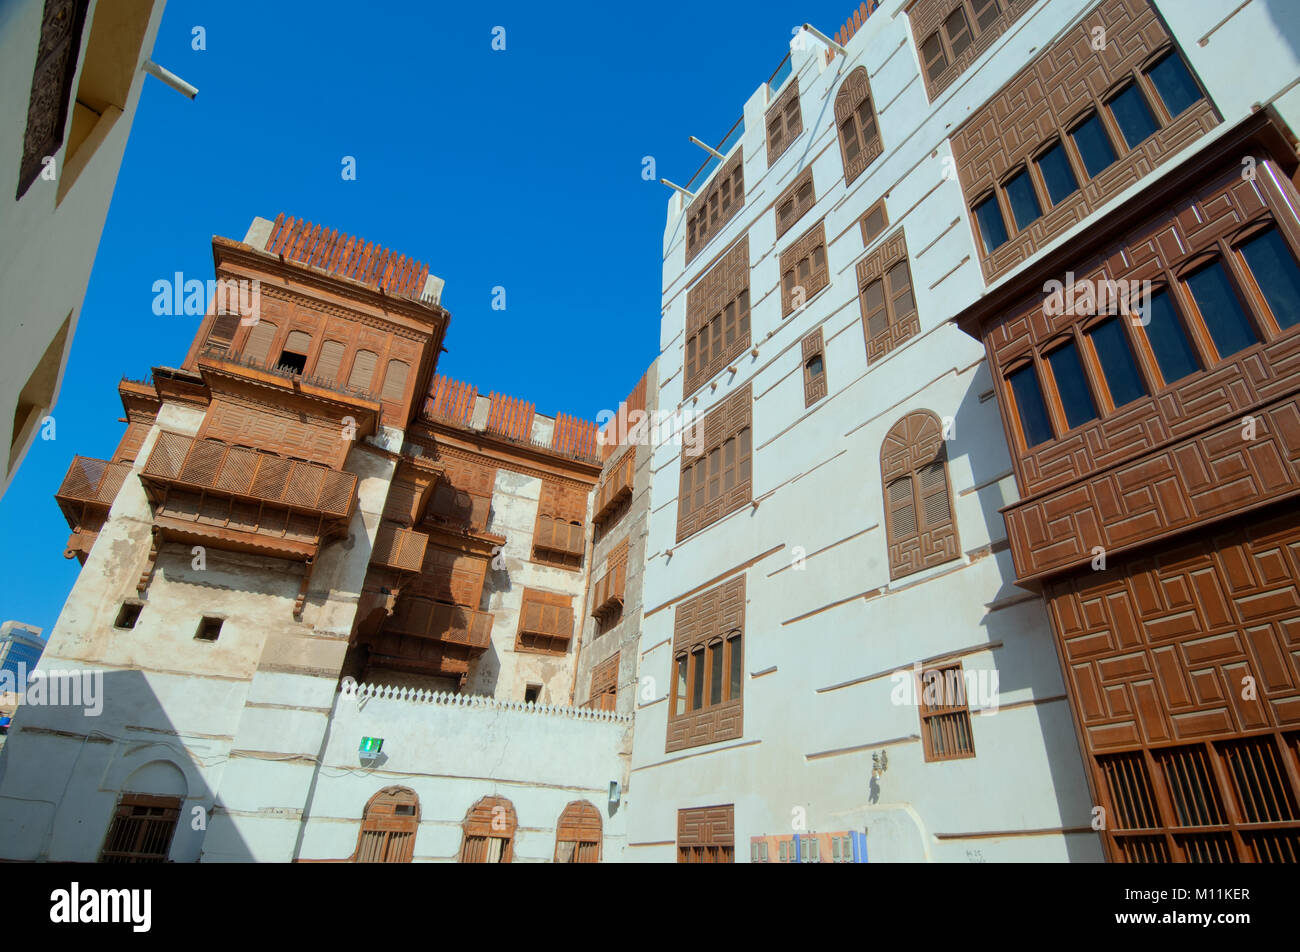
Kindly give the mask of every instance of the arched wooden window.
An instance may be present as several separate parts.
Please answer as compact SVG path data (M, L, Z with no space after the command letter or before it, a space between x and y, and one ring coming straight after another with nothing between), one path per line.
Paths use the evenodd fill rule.
M409 863L412 859L415 839L420 817L418 797L413 790L400 786L390 786L371 797L366 806L357 847L351 861L357 863Z
M513 860L513 839L517 824L515 811L510 801L499 796L485 796L469 809L463 822L463 839L459 861L463 863L507 863Z
M954 519L947 469L946 450L942 427L938 417L929 411L915 411L902 418L886 435L881 452L881 464L891 580L896 579L955 558L959 555L959 541Z
M598 863L600 858L601 833L602 829L600 813L596 807L587 801L575 801L568 804L560 816L557 826L554 862L559 863Z
M834 111L842 154L846 185L853 182L883 150L866 68L860 66L851 72L841 86L835 100Z
M348 386L358 390L369 390L378 360L378 355L372 351L360 350L355 356L348 381Z

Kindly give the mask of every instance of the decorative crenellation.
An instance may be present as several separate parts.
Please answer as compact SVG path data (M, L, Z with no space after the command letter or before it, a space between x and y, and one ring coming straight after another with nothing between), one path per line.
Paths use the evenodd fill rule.
M357 685L355 689L340 689L340 697L352 695L359 699L380 699L419 704L434 704L483 710L512 711L579 720L631 723L632 715L560 705L542 705L496 698L485 695L459 694L452 692L367 683Z

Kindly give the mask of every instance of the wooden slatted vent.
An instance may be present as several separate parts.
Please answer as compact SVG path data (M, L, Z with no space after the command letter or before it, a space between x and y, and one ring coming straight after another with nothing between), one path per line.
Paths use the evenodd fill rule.
M103 863L159 863L167 861L173 835L180 812L181 802L179 798L132 794L124 794L118 804L99 859Z

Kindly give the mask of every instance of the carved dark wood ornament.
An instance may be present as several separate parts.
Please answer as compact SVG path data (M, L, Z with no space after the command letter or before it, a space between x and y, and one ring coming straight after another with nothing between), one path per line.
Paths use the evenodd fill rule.
M43 158L56 155L63 144L73 93L73 82L76 72L89 0L46 0L32 81L16 196L19 200L41 173Z

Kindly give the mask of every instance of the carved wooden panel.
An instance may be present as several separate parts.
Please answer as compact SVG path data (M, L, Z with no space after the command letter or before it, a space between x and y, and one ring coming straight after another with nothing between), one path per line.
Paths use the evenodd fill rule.
M1181 544L1115 565L1110 571L1080 572L1045 589L1076 712L1089 752L1104 752L1146 745L1227 737L1246 731L1300 726L1300 514L1291 512L1261 521L1238 520L1232 527L1187 537ZM1243 690L1245 677L1254 678L1254 696Z
M599 810L589 802L584 800L569 803L559 817L556 830L557 849L556 858L560 862L559 843L600 844L602 832L602 823ZM582 861L583 850L579 849L574 861ZM596 855L588 861L594 862L598 860L598 849Z
M991 0L935 0L918 0L906 9L918 54L930 35L942 29L944 22L959 7L963 7L973 38L969 44L955 54L951 47L947 47L946 67L932 77L928 75L922 56L922 73L931 102L953 84L971 63L976 59L1023 14L1033 6L1035 0L995 0L998 12L981 27L977 14L987 10L986 4Z
M928 411L916 411L905 416L888 431L881 445L881 471L891 579L897 579L928 567L954 559L960 554L960 546L952 506L943 429L938 417Z
M815 192L811 165L805 168L777 198L774 204L776 219L776 235L778 239L795 225L800 218L815 205Z
M573 596L527 588L523 591L515 648L561 654L565 653L573 633L574 621Z
M602 710L614 710L616 706L619 667L621 655L621 651L616 651L613 655L593 667L587 705L592 708Z
M683 446L679 498L677 536L678 541L752 502L752 403L751 384L746 383L695 423ZM691 453L692 446L698 446L702 451L696 456Z
M678 810L677 841L679 863L692 862L734 862L734 805L725 805Z
M788 316L829 284L824 221L819 221L782 252L779 261L782 296L782 317Z
M687 293L686 352L684 395L689 396L750 346L749 297L750 264L748 235L741 238Z
M718 170L714 173L707 189L698 193L687 208L686 263L690 263L696 255L736 214L744 203L743 158L743 148L738 147L732 157Z
M56 156L63 143L72 99L72 85L76 72L89 0L45 0L29 100L16 199L20 199L40 174L45 156Z
M674 655L745 629L746 581L743 573L678 605L674 625ZM669 752L741 737L743 732L743 697L736 697L693 711L677 714L675 706L670 705L665 751ZM675 697L670 693L669 704L675 705Z
M919 318L911 285L910 268L904 232L901 227L859 263L856 269L864 336L869 364L878 360L919 332ZM881 281L879 308L868 290ZM876 318L881 312L885 315L884 320ZM901 262L906 270L896 268Z
M285 407L238 403L228 398L214 396L199 436L330 465L340 464L350 444L343 437L343 431L336 421L310 417Z
M834 105L834 112L843 163L845 182L850 184L884 151L866 67L859 66L846 77L837 93Z
M152 423L141 421L131 421L128 425L112 458L112 462L134 462L142 446L144 440L152 427Z
M1173 43L1148 0L1106 0L1040 55L979 109L952 136L951 145L963 191L969 204L973 205L1053 142L1067 137L1071 127L1086 113L1097 112L1105 125L1112 121L1102 101L1128 78L1145 84L1138 71ZM1079 189L1052 207L1043 202L1044 214L990 254L977 238L984 275L990 281L1018 265L1219 122L1211 103L1201 100L1126 153L1117 127L1109 135L1119 160L1092 178L1081 168L1074 169ZM1105 28L1106 42L1102 50L1093 49L1094 28Z
M769 166L787 149L803 130L799 98L798 77L794 76L776 101L769 106L765 114L765 122L767 129L767 162Z

